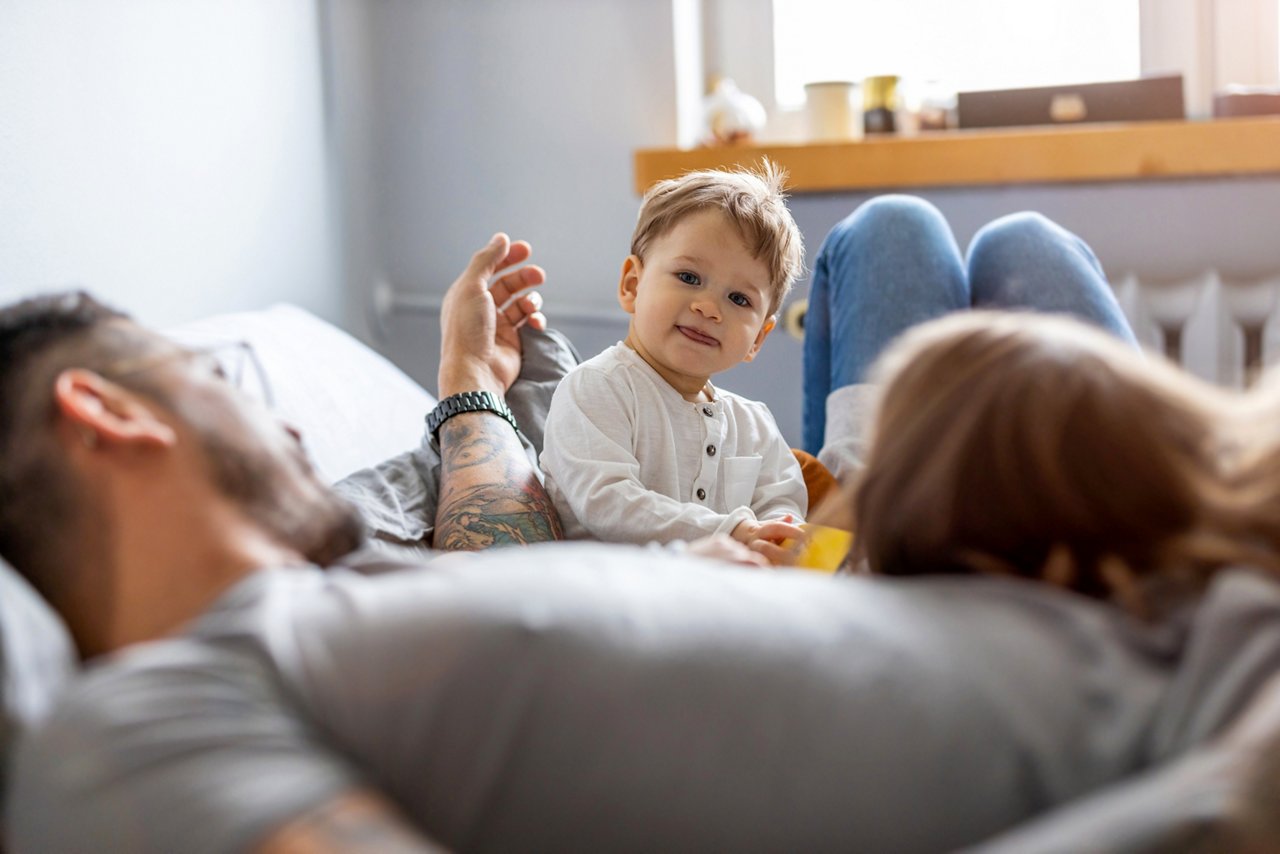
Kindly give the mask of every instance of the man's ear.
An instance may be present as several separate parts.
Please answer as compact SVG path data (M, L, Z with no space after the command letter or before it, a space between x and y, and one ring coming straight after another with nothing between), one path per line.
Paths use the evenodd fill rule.
M169 447L176 443L176 434L171 426L159 418L152 406L127 389L91 371L75 368L62 371L54 382L54 399L59 412L83 438L86 445L93 447L109 444L127 444L157 447Z
M618 296L621 307L629 314L635 314L635 306L638 290L638 285L642 270L642 263L637 255L632 254L627 257L623 263L620 279Z
M766 320L752 345L742 361L747 362L753 361L765 340L776 325L776 315Z

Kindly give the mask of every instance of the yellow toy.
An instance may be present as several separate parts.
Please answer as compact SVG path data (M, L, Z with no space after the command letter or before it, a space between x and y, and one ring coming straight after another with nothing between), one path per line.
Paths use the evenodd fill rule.
M804 523L800 526L805 530L808 536L806 543L802 547L793 566L820 572L833 573L841 566L853 543L853 534L845 530L812 523ZM784 547L794 547L794 541L788 540L783 543Z

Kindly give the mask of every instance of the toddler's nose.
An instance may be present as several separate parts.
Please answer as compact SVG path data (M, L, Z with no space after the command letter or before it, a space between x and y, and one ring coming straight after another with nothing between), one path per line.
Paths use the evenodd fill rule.
M705 297L694 300L691 307L694 311L709 319L715 320L719 320L719 312L715 300Z

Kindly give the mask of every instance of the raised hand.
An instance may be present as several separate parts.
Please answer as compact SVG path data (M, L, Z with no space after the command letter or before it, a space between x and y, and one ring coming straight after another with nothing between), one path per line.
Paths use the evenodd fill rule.
M518 376L521 362L519 327L527 323L537 329L545 328L546 321L540 310L542 302L540 294L532 290L546 281L545 271L535 265L528 265L506 273L502 272L527 261L533 251L525 241L511 242L506 234L499 233L474 254L468 266L445 293L441 312L442 346L437 395L441 398L463 391L484 390L503 394Z

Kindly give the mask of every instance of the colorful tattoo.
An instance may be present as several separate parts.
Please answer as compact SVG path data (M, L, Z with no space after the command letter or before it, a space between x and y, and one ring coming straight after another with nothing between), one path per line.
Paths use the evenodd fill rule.
M495 416L479 412L456 416L441 425L439 433L442 462L434 548L448 550L476 550L499 545L524 544L562 539L560 522L553 506L510 425Z

